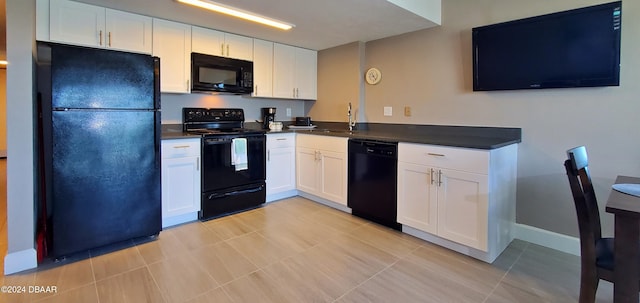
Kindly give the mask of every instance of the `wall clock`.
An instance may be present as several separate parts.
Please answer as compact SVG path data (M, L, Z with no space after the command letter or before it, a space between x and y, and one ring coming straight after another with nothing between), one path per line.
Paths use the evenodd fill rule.
M372 68L368 69L365 75L366 82L369 84L374 85L380 82L381 78L381 72L376 68Z

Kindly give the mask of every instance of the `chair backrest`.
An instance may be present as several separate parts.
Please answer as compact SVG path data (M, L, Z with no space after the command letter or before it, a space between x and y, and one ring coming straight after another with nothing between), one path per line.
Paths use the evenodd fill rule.
M593 257L595 260L595 244L601 237L601 226L598 206L588 167L588 161L586 149L583 145L567 150L568 159L564 163L572 193L576 209L578 220L580 234L581 250L582 257Z

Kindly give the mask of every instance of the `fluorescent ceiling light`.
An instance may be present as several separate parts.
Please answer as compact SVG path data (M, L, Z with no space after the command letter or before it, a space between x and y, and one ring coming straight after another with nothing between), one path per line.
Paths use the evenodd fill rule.
M203 8L217 12L248 20L270 26L278 28L285 30L288 30L295 26L291 24L260 16L252 13L217 3L211 1L203 0L176 0L179 2Z

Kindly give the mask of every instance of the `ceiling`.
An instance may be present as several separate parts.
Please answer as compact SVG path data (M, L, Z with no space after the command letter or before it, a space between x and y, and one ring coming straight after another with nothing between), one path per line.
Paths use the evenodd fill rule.
M438 24L390 2L424 5L426 0L229 0L214 0L217 2L296 25L292 30L286 31L275 29L196 8L175 2L175 0L74 0L76 1L186 23L252 37L316 50L320 50L358 41L369 41L432 27ZM438 10L440 1L429 0L430 3L438 3ZM441 12L437 12L438 19L437 23Z

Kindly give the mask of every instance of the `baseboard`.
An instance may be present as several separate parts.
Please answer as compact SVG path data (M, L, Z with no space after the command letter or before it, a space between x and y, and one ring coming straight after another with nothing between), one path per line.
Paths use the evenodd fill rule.
M24 250L6 254L4 261L4 274L7 275L27 270L37 268L37 254L35 248L30 249Z
M298 195L300 196L316 202L339 210L347 213L351 213L351 208L348 207L348 206L331 201L324 198L319 197L315 195L300 191L298 191Z
M569 236L534 227L521 224L515 224L515 237L518 239L557 250L560 251L578 256L580 256L580 243L579 238Z
M177 225L195 221L198 220L198 212L190 212L192 213L188 213L176 216L164 218L162 220L162 227L163 229Z
M266 196L266 201L267 203L276 201L288 198L297 196L298 195L298 191L294 189L295 190L291 190L274 194L270 194Z

